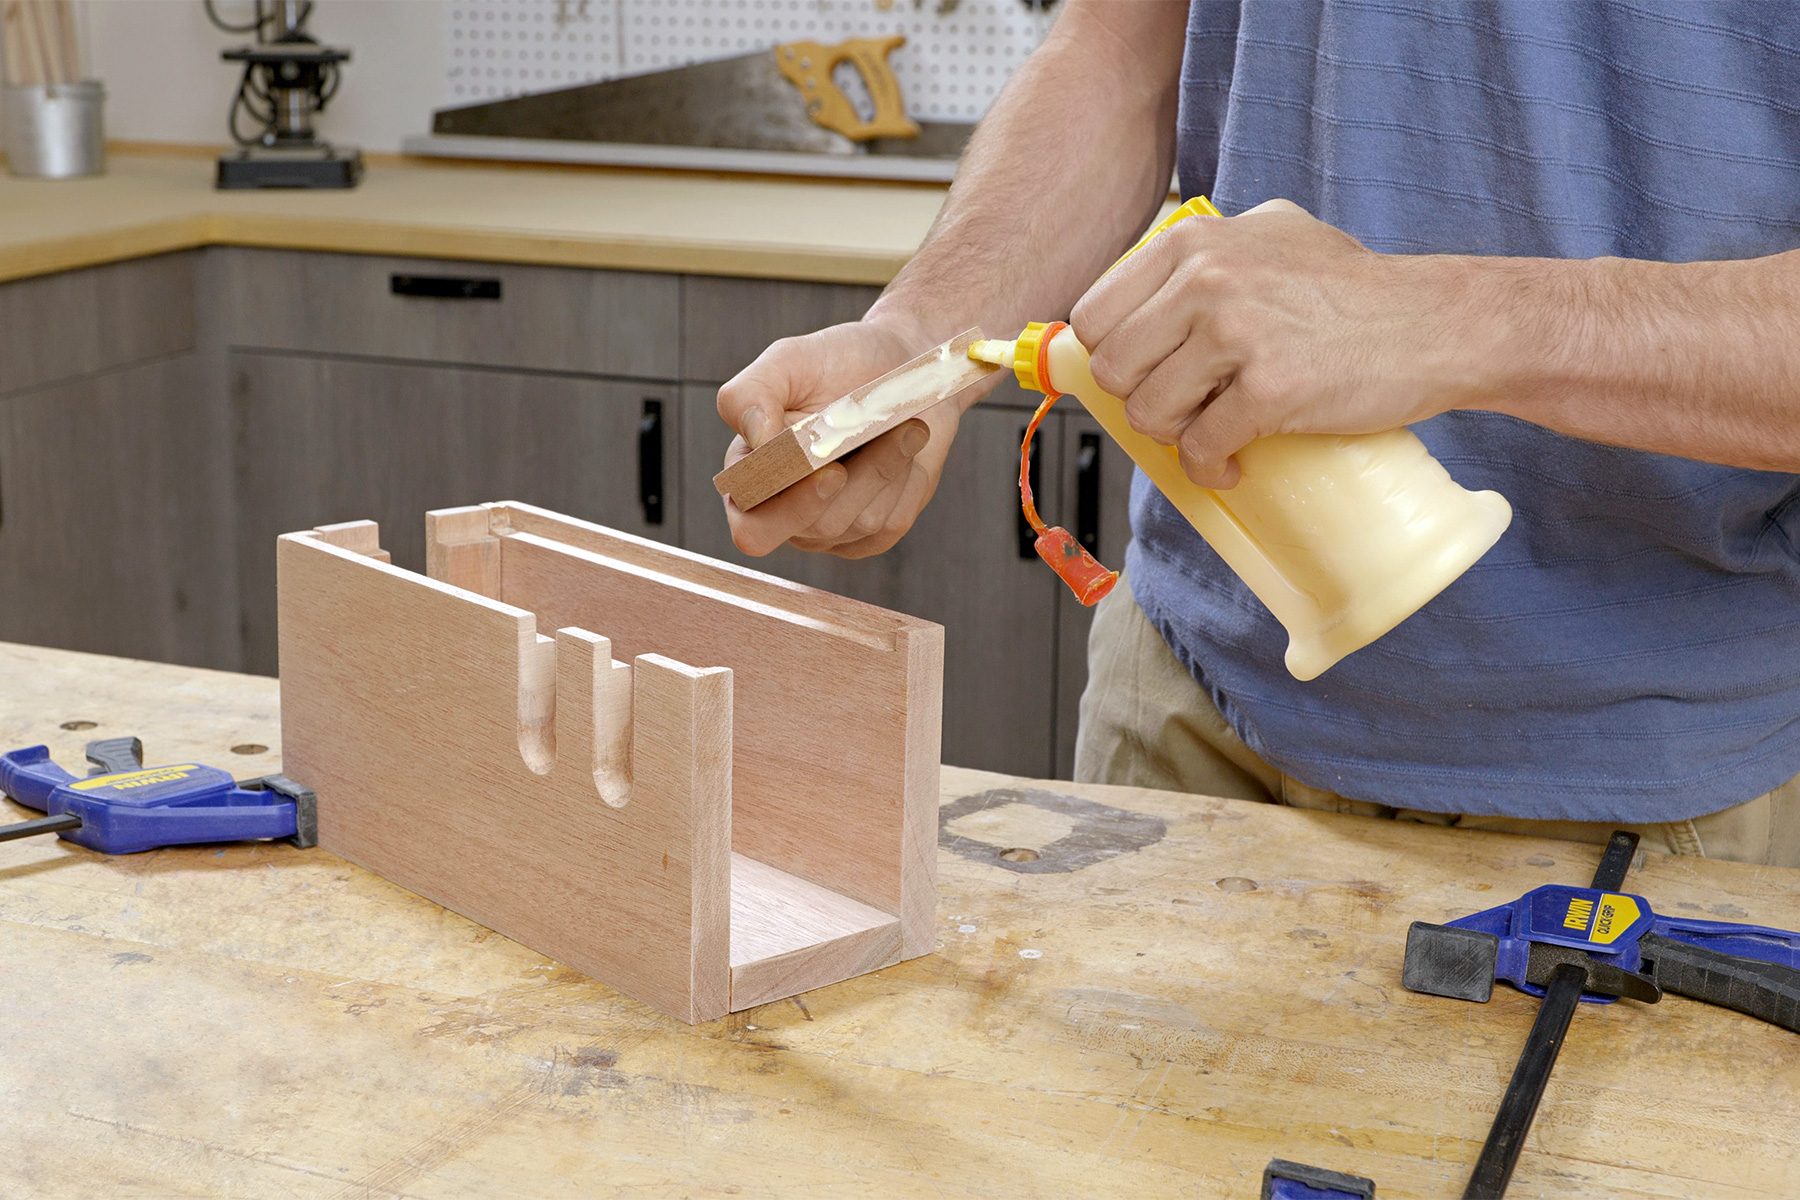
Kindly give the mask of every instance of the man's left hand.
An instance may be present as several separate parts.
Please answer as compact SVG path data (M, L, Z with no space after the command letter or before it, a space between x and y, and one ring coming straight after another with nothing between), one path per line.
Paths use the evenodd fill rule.
M1252 440L1276 433L1369 433L1399 427L1459 406L1479 386L1470 371L1482 358L1465 282L1466 258L1377 254L1286 200L1273 200L1232 218L1195 218L1178 222L1098 281L1074 307L1071 327L1090 351L1095 382L1126 401L1126 419L1135 430L1179 450L1185 472L1204 487L1229 488L1239 473L1231 456Z

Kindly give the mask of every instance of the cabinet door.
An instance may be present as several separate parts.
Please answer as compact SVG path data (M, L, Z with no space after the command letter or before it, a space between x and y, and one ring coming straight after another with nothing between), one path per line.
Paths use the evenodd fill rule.
M1064 503L1045 519L1070 529L1104 565L1121 571L1130 534L1128 506L1134 463L1086 412L1074 411L1060 416L1062 453L1058 462ZM1057 701L1055 763L1057 777L1071 778L1081 695L1087 679L1087 638L1093 611L1080 605L1066 588L1059 588L1057 639Z
M499 500L525 501L633 533L674 542L680 535L680 420L676 395L667 387L475 369L380 363L272 354L233 353L229 362L230 392L238 436L241 508L239 531L246 669L271 673L276 669L274 542L280 534L328 523L366 518L378 521L396 566L424 570L424 514L430 509Z
M185 355L0 398L0 639L223 669L239 667L231 529L236 496L231 491L229 432L217 391L207 386L196 356Z
M43 386L195 349L196 340L195 253L183 252L0 283L0 394Z
M939 490L913 530L888 554L855 561L785 549L763 559L751 559L734 548L712 480L732 435L714 413L715 394L711 388L687 388L687 545L690 549L941 623L946 629L943 759L948 763L1040 777L1053 766L1056 580L1021 540L1017 484L1019 441L1028 414L981 405L965 416ZM1060 431L1052 424L1039 432L1041 463L1058 461ZM1054 471L1045 469L1040 482L1045 503L1054 504L1059 484Z

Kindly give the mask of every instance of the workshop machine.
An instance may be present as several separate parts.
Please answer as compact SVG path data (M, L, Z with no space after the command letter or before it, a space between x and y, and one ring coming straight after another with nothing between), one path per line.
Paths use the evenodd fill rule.
M299 188L348 188L356 186L362 174L362 156L355 147L338 147L315 137L314 120L336 94L341 80L341 65L350 59L350 50L322 45L303 31L313 7L312 0L254 0L252 21L234 26L219 16L212 0L205 0L206 12L215 25L228 32L254 34L255 43L223 51L223 60L243 64L243 72L229 112L228 128L238 148L220 154L216 186L220 189ZM253 133L240 129L240 119L247 116L261 127Z

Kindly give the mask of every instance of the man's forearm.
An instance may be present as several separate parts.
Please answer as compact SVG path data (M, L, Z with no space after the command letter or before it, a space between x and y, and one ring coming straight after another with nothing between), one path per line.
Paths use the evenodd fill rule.
M871 317L893 316L916 325L923 336L937 341L973 324L1006 336L1029 319L1065 313L1084 288L1140 234L1166 195L1173 165L1175 108L1186 5L1165 0L1072 0L1039 51L1016 73L974 136L941 213L921 247L871 310Z
M1577 261L1514 259L1466 260L1468 305L1498 315L1487 324L1496 331L1485 352L1494 368L1462 407L1492 408L1579 438L1744 467L1800 472L1800 251L1752 260L1672 264L1616 259Z

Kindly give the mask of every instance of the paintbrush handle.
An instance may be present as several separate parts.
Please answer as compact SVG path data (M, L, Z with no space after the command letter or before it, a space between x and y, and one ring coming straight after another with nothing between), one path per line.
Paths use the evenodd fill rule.
M22 69L19 62L19 35L16 28L16 0L0 0L0 50L4 51L3 66L6 84L13 85L22 83Z
M60 63L65 82L76 83L82 79L79 43L72 0L53 0L60 52Z
M39 73L38 82L49 85L63 82L55 48L55 33L51 17L44 4L37 0L24 0L27 25L31 32L29 42L36 55Z
M22 0L7 0L0 12L4 19L4 28L7 76L9 83L22 86L34 83L32 64L35 59L29 45L31 36Z

